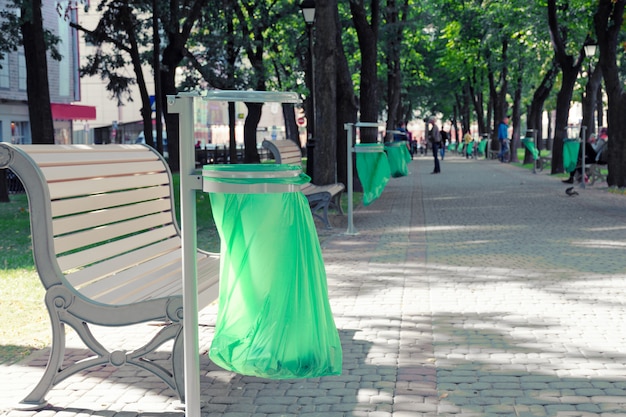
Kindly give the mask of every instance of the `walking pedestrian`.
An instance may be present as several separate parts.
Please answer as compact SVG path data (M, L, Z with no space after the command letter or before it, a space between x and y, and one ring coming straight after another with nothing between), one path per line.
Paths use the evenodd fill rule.
M434 169L432 174L440 174L440 165L438 157L439 153L439 148L441 144L441 140L440 131L436 123L436 119L432 116L428 122L433 126L429 132L429 141L431 142L432 150L434 158Z
M508 127L509 117L505 115L503 119L500 123L498 129L498 138L500 145L500 152L498 153L498 157L501 162L505 162L505 156L508 150Z

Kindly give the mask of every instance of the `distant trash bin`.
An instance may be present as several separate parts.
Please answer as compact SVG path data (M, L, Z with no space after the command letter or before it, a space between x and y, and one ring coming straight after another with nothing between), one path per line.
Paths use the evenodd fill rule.
M570 173L575 170L578 162L578 155L580 148L580 142L576 139L563 139L563 166L565 171Z
M299 187L310 180L298 166L273 164L243 165L208 165L203 167L203 188L210 196L214 220L221 240L221 254L219 306L214 337L209 352L210 359L221 367L241 374L273 379L306 378L340 374L342 367L342 349L328 299L326 276L320 245L309 205Z
M532 156L535 161L539 159L539 152L535 145L533 137L524 137L526 138L522 138L522 142L526 149L530 152Z
M386 143L384 147L387 154L389 163L391 176L395 178L408 175L408 163L411 159L407 146L406 141Z
M356 144L354 150L356 157L356 167L358 176L363 188L363 205L367 206L380 197L391 176L389 161L382 144Z

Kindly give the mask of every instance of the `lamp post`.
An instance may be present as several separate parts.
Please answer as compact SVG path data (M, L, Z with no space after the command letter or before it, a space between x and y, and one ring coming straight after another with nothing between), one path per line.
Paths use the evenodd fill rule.
M587 135L586 131L588 127L590 134L593 130L592 128L592 124L594 121L593 112L591 112L591 118L588 122L589 126L582 126L582 141L581 145L582 157L581 187L583 190L586 186L585 182L586 176L586 165L585 167ZM592 57L595 55L597 44L589 44L584 45L585 57ZM589 62L588 78L589 82L591 80L592 66L591 58ZM592 100L593 98L587 97L587 100Z
M303 0L300 5L301 13L306 25L309 42L309 72L311 79L310 88L311 86L311 98L310 111L308 115L307 126L308 132L306 148L307 150L307 175L313 180L314 155L315 141L315 115L316 111L315 88L315 62L313 34L313 25L315 21L315 0Z
M588 75L588 79L591 80L593 69L593 64L592 59L595 55L597 49L597 45L593 43L585 44L584 48L585 56L590 58L589 63ZM589 133L595 132L597 130L593 129L594 125L589 126ZM591 112L592 118L589 123L595 123L595 117L593 117L593 112ZM590 102L596 98L588 98Z

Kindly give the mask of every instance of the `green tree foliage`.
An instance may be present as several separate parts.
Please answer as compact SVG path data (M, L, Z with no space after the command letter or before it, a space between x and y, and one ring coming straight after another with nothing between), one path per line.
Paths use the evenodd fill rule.
M144 55L148 49L142 46L150 43L149 35L151 31L150 20L141 18L140 15L146 15L149 11L145 5L131 6L127 1L113 0L101 0L96 9L102 15L95 29L90 29L74 23L74 27L84 32L86 40L97 47L96 52L86 57L88 62L81 68L81 75L99 75L102 80L106 80L106 89L121 107L125 101L133 101L131 87L137 85L142 105L141 111L144 128L144 137L148 145L154 146L152 130L152 111L143 66L147 63ZM132 67L134 76L128 75L127 67ZM162 145L156 147L162 150Z

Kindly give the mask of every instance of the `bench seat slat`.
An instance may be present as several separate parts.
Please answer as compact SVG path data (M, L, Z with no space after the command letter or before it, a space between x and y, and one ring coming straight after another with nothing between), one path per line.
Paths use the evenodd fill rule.
M104 164L125 162L130 163L136 162L155 161L159 160L158 156L146 149L136 149L138 150L110 152L106 153L98 152L68 152L62 153L58 152L36 153L30 155L41 168L66 166Z
M96 281L85 285L79 288L80 293L94 300L108 304L125 304L142 299L134 293L142 288L157 287L162 287L169 276L172 268L176 269L180 268L180 252L174 251L145 261L126 270L122 270L114 274L102 278Z
M115 261L125 266L126 262L123 257L116 261L117 257L123 254L137 250L139 248L166 240L172 241L172 245L177 246L181 245L175 226L171 225L170 226L153 229L143 233L130 236L126 238L106 243L75 253L58 257L58 263L62 271L69 271L109 259L114 263L113 269L121 267ZM136 264L140 260L134 260ZM80 271L75 273L80 274Z
M198 283L199 305L208 305L207 301L200 302L200 300L207 297L208 293L212 293L211 297L213 300L217 298L219 279L219 273L220 263L219 256L215 254L198 254ZM140 300L148 298L159 298L167 296L171 294L178 294L182 293L182 283L181 278L182 270L179 262L171 264L173 268L165 270L170 275L163 281L162 285L155 287L145 287L140 290L134 292L134 296ZM119 298L114 301L119 301Z
M58 166L41 168L48 182L64 181L80 179L116 177L119 176L138 176L146 173L161 172L165 171L162 162L158 160L153 161L116 163L104 164L90 164L70 166ZM85 165L88 165L88 169L85 169Z
M53 221L54 230L56 235L62 235L87 229L91 229L126 220L130 218L134 218L156 213L167 212L171 206L169 200L161 199L163 200L154 200L123 206L95 211L58 218Z
M114 152L130 150L135 150L152 151L148 147L141 144L116 144L100 145L96 144L90 145L81 145L75 144L71 145L57 144L32 144L28 145L15 145L16 148L22 149L30 155L34 155L44 153L92 153L100 153L104 154Z
M75 198L71 198L60 200L55 200L51 202L52 212L52 216L55 217L102 209L156 199L169 199L170 195L170 187L167 185L158 185L158 186L136 189L111 193L82 196Z
M87 230L54 238L55 252L59 254L101 243L123 236L128 235L152 228L157 227L171 223L172 219L171 213L159 213L118 223L101 227L96 229Z
M100 193L125 190L132 188L140 188L169 183L168 173L158 173L154 174L137 176L104 178L52 183L49 184L49 190L51 199L60 199L80 195L96 194Z
M132 275L122 272L113 277L101 281L82 289L80 292L99 302L116 305L132 303L148 299L165 297L182 293L182 283L181 278L182 274L181 251L179 250L157 258L152 259L134 268ZM203 256L200 262L203 271L210 270L219 274L219 258L214 255L209 257ZM204 287L217 284L217 275L198 274L198 279L202 281ZM211 282L205 282L208 278Z
M181 240L172 238L159 241L148 246L139 247L133 251L121 254L112 259L110 256L105 257L103 261L72 273L68 273L66 277L69 283L75 288L79 288L93 281L99 280L106 276L114 274L122 270L128 269L145 261L181 249Z

